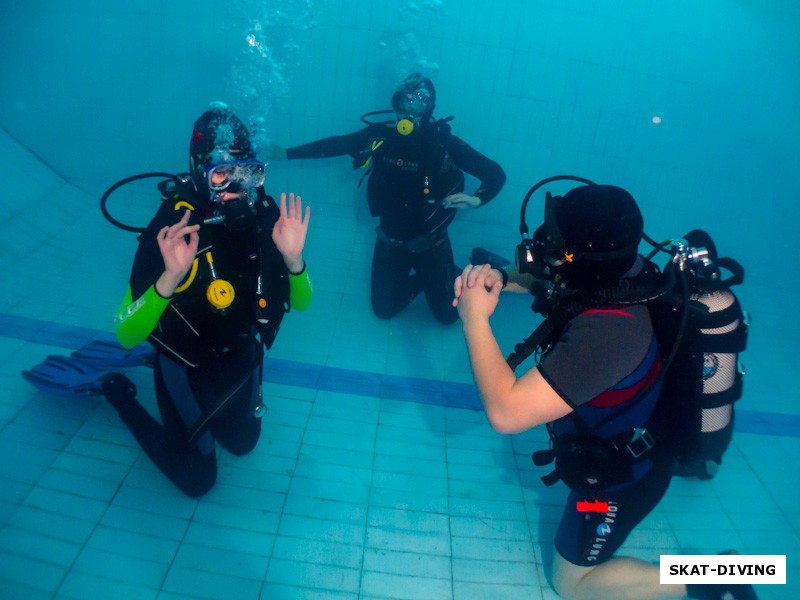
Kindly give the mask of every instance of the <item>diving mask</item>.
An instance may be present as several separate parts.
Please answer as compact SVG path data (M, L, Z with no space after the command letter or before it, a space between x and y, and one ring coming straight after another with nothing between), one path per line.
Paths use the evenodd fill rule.
M219 163L213 163L204 170L204 176L212 195L211 199L214 204L214 215L210 221L216 223L224 223L229 229L237 231L248 229L255 224L256 209L255 202L257 197L256 188L263 186L266 172L266 165L259 161L251 160L229 161Z
M406 115L419 118L429 113L433 107L433 100L428 90L422 87L409 92L401 92L398 104L399 112L403 113Z
M257 188L264 184L266 172L266 166L263 162L252 160L245 160L210 164L204 171L205 178L209 189L213 192L219 192L227 190L233 184L239 189Z
M433 110L434 100L427 88L422 87L408 92L400 91L396 93L394 101L394 109L398 116L397 127L398 132L404 135L408 135L413 132L414 128L419 125L423 118L428 115Z
M516 265L519 273L533 275L538 278L544 277L547 266L549 261L545 259L548 255L545 230L545 226L543 225L536 230L531 238L523 239L517 248L516 259Z
M557 274L559 268L567 262L573 261L573 254L565 251L563 238L557 225L556 216L556 204L562 197L553 195L548 191L545 200L545 222L537 228L531 238L523 239L517 250L517 268L520 273L530 274L537 278L546 278Z

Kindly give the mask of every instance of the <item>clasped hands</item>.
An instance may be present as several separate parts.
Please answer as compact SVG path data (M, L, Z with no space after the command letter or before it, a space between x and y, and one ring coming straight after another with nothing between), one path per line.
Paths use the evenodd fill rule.
M497 305L500 293L503 287L503 279L501 273L487 264L474 266L470 264L465 267L461 275L456 278L454 285L454 295L453 306L457 308L463 322L475 318L483 318L488 319L493 313Z

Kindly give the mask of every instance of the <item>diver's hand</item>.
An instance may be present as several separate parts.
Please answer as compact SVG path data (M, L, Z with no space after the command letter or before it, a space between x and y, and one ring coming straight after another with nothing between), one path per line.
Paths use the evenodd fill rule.
M454 288L454 296L453 307L457 306L459 297L461 296L463 287L474 287L478 279L478 275L483 272L485 275L481 281L487 291L490 291L498 283L503 290L503 277L499 270L491 267L491 265L468 265L471 269L466 277L460 276L456 278ZM481 270L484 266L489 268L488 272Z
M173 295L175 289L188 272L195 258L199 242L198 232L200 225L187 225L192 211L186 210L180 221L174 225L162 228L159 232L157 238L158 245L165 265L165 270L155 284L157 292L162 296L167 298Z
M304 214L301 197L290 193L288 199L288 211L287 207L287 193L281 193L280 200L280 216L273 227L272 236L273 241L281 254L288 269L293 273L300 273L304 267L302 253L306 238L310 214L310 207L306 207Z
M278 145L270 144L264 151L263 153L266 159L271 160L287 160L287 149L284 147Z
M481 206L482 202L477 196L473 196L463 193L457 193L445 197L441 204L446 208L475 208Z
M503 276L501 272L496 268L494 268L489 265L490 269L486 275L483 282L487 290L491 290L498 282L502 290L503 288ZM475 284L474 279L470 282L468 282L469 287Z
M477 266L467 265L460 276L456 280L454 286L454 294L455 298L453 304L457 308L462 320L466 322L472 319L488 319L493 313L497 305L502 287L502 277L497 277L498 273L492 274L493 270L490 265L483 265Z

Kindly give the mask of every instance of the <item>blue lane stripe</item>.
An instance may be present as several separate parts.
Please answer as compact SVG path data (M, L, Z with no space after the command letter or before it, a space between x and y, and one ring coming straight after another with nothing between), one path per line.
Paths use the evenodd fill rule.
M475 410L482 410L482 405L474 385L436 380L391 375L325 366L269 357L265 364L264 379L269 382L292 386L448 407ZM0 329L4 336L34 343L65 348L70 351L81 347L91 340L115 341L115 336L110 333L77 326L64 325L53 322L0 313ZM800 415L764 412L738 409L736 413L735 428L737 432L777 436L800 437Z
M264 377L265 381L298 387L411 402L477 410L482 410L482 405L473 384L451 383L417 378L386 375L340 368L302 363L282 359L268 358L265 364Z

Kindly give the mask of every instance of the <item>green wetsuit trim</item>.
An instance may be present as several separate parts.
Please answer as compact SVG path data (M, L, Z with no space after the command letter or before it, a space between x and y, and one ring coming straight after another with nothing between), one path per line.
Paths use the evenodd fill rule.
M140 298L133 302L130 287L128 287L124 300L114 319L115 332L119 341L122 346L129 349L145 341L154 329L170 300L159 295L156 291L154 286L150 286ZM306 269L297 275L289 273L290 293L289 301L291 308L302 311L307 309L311 302L313 294L311 283Z
M303 272L296 274L289 273L290 294L289 295L289 304L291 308L302 311L308 308L312 300L313 292L309 276L307 271L304 266Z
M159 295L152 285L134 302L132 298L132 293L129 286L124 299L114 319L115 332L119 341L122 346L129 349L145 341L153 330L168 304L170 300Z

